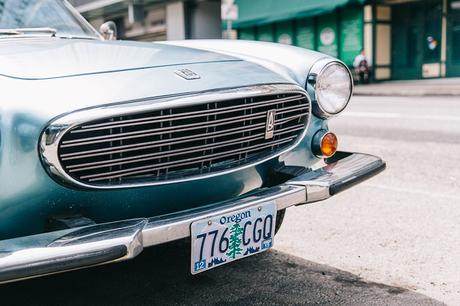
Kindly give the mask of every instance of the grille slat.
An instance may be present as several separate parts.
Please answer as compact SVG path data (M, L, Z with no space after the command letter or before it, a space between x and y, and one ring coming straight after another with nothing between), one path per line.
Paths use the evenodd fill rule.
M67 167L67 169L70 169L69 172L75 172L98 168L123 164L123 162L132 163L143 161L151 159L156 159L181 155L185 153L192 153L201 151L203 149L209 150L213 148L221 148L227 145L235 142L232 140L229 141L223 142L218 145L210 144L204 145L199 148L195 149L186 148L174 151L171 151L166 154L162 152L158 152L153 154L146 154L133 157L123 158L111 160L109 163L107 161L97 162L82 164L78 164ZM240 138L241 141L246 141L255 140L263 134L258 135L250 136L251 137ZM86 167L88 166L97 166L95 167Z
M187 148L176 150L169 151L166 155L164 152L156 152L158 153L140 155L132 157L122 158L96 162L79 164L71 165L67 167L71 173L76 172L93 169L101 168L111 166L117 166L123 164L124 162L129 163L134 163L147 160L163 158L167 157L171 157L184 154L198 152L204 149L209 150L226 147L228 145L234 144L234 140L227 140L229 141L219 142L218 146L213 143L201 146L200 148L191 149ZM264 132L256 135L244 137L239 139L242 142L250 141L259 139L265 135ZM280 131L277 135L288 133L291 133L302 128L303 126L294 129L290 128L290 129L284 131Z
M157 134L161 134L165 133L186 131L190 130L204 128L201 122L187 125L186 124L178 126L177 128L153 129L144 130L138 131L113 134L111 133L108 135L92 137L82 138L75 140L63 141L62 145L63 148L75 145L94 143L98 141L108 141L121 140L126 138L120 138L127 136L137 135L141 137L146 132L151 132L156 131ZM239 116L234 118L228 118L217 120L210 120L209 122L214 123L206 126L211 127L224 125L228 123L235 123L235 120L239 122L245 121L245 120L250 118L251 120L263 118L267 115L262 114L254 116L250 115ZM306 111L309 109L303 108L296 109L289 109L285 111L279 112L279 114L283 114L296 111ZM117 136L119 138L113 138L113 136ZM184 125L187 128L183 128Z
M177 128L153 129L142 131L131 132L123 133L118 133L114 139L112 135L83 138L79 140L64 141L62 147L69 147L73 145L82 145L103 142L118 140L129 139L129 136L140 137L159 135L167 133L176 132L181 132L199 129L203 129L203 124L191 124L184 128ZM224 125L228 123L234 123L234 121L228 119L217 123L215 123L211 126L217 126ZM237 118L239 122L246 120L248 116L244 116ZM258 118L263 118L265 115L259 115ZM153 132L147 134L144 132ZM117 137L121 135L127 135L125 136ZM153 131L158 131L154 133Z
M206 140L210 138L228 136L239 133L247 128L245 127L238 127L240 128L230 129L223 133L221 132L204 133L195 135L177 138L173 140L168 139L161 141L141 142L136 144L128 145L115 146L103 149L84 151L75 153L65 154L61 155L63 161L68 160L92 157L97 156L118 153L128 152L134 150L151 149L155 148L159 146L168 146L168 145L184 143L193 141L198 137L203 140ZM253 126L250 130L259 130L265 126L265 123L261 123Z
M106 174L90 175L80 177L83 179L90 179L90 181L104 180L122 177L128 175L137 174L141 173L145 171L159 170L166 166L180 166L188 164L192 161L197 162L201 162L202 158L196 158L192 159L189 159L185 162L175 162L165 163L161 166L156 167L148 166L137 167L130 169L130 171L125 170L115 171L109 172L116 175L104 176ZM225 153L219 154L206 155L206 159L213 158L223 158L236 153L246 153L265 148L273 146L270 144L268 145L262 145L253 147L249 150L233 150ZM279 141L275 144L280 144L288 142L292 140L291 138ZM134 172L131 170L135 170Z
M150 117L139 119L123 120L123 124L105 123L101 124L87 125L83 125L81 130L74 130L70 133L78 133L97 130L102 129L115 128L125 126L130 126L140 124L153 123L157 123L167 121L174 119L185 119L198 116L210 116L218 114L226 113L235 111L235 109L242 110L251 109L256 108L262 106L268 106L283 102L296 101L294 100L299 99L303 96L298 95L297 96L286 98L276 99L269 101L263 101L258 103L254 103L249 106L243 108L239 105L228 107L223 108L218 111L214 109L209 109L202 111L194 111L183 114L177 115L164 115L159 119L154 120L157 117Z
M292 92L233 99L147 111L131 114L126 114L84 123L69 130L62 136L58 149L59 160L66 173L78 181L95 186L107 186L122 185L138 181L159 182L174 180L226 170L257 162L275 156L295 144L302 134L309 120L310 104L305 95L298 92ZM267 116L271 111L275 111L273 136L266 140Z

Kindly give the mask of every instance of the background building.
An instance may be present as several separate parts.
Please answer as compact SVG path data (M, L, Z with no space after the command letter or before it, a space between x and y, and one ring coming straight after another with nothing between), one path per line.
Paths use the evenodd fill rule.
M235 0L238 10L238 18L231 23L239 39L245 39L278 42L320 51L342 59L346 64L351 66L356 55L363 49L373 64L372 74L373 80L408 79L415 79L460 76L460 0ZM105 21L112 20L117 24L120 38L146 41L197 38L220 38L227 25L221 21L221 0L73 0L72 2L83 15L97 28Z
M238 38L278 42L316 50L341 58L347 65L351 65L355 56L364 48L373 63L373 76L375 80L402 79L413 79L460 76L460 0L284 0L234 0L239 8L239 16L232 26L238 30Z
M221 38L220 0L104 0L71 0L71 2L83 16L93 24L97 30L104 21L113 20L117 25L119 38L125 39L151 41L168 39L169 40L193 38Z

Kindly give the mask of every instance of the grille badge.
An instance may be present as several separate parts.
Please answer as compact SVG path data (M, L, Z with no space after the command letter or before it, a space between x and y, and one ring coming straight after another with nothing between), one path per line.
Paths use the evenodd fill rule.
M269 139L273 138L274 134L275 122L276 110L269 110L267 113L265 131L265 139Z

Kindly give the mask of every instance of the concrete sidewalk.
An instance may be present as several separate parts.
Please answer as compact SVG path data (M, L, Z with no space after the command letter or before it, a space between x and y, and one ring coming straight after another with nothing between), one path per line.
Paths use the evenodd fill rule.
M387 96L460 96L460 78L443 78L441 79L415 80L405 81L390 81L365 85L356 85L354 91L355 95Z

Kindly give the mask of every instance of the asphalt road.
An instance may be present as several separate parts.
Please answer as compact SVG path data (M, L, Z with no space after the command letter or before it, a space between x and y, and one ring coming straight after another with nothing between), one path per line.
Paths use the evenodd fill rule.
M366 152L382 156L388 163L388 171L357 187L327 201L288 210L283 226L275 241L275 249L196 276L189 275L189 241L182 241L147 250L133 261L0 286L0 305L18 304L71 305L87 304L124 305L177 305L181 304L258 305L303 304L307 305L441 305L440 301L453 305L460 304L460 194L460 100L456 98L402 98L356 97L344 115L331 121L331 127L339 136L341 149Z

